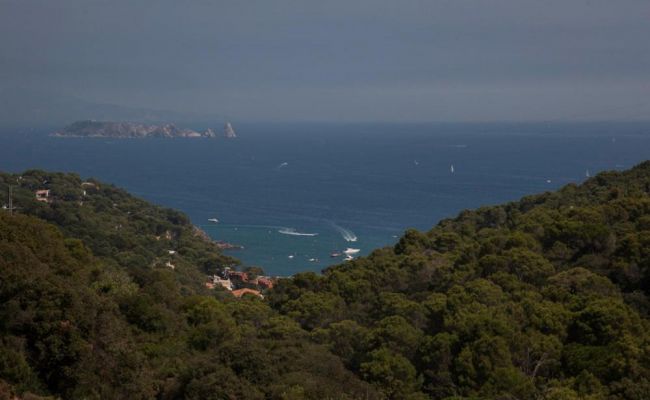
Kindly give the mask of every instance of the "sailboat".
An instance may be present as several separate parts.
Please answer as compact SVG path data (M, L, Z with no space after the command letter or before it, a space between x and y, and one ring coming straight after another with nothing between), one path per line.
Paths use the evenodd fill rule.
M227 138L236 138L237 136L233 127L232 128L232 124L230 122L226 122L224 129L224 136Z
M453 174L455 170L454 169L453 163L450 168L450 172Z
M587 169L585 173L585 175L587 178L591 177L589 169Z

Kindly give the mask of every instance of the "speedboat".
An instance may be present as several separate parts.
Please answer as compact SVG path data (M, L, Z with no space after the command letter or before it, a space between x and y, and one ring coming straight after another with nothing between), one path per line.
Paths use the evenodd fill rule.
M353 254L356 254L360 252L360 249L351 248L347 248L343 253L349 256Z
M219 223L219 220L216 218L209 218L208 221L211 222L215 223Z

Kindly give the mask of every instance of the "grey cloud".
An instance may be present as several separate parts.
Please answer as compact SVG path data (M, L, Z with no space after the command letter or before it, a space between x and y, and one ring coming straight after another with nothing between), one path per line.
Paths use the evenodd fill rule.
M175 109L252 120L536 120L553 119L565 114L607 117L606 111L634 106L650 97L650 25L650 2L633 0L611 1L456 0L440 1L167 1L0 1L0 79L7 84L45 88L87 99L138 107Z

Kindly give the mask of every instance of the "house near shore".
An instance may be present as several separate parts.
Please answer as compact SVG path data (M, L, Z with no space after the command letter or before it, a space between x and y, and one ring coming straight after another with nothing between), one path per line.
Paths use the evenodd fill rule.
M274 283L272 279L268 277L260 277L256 279L256 284L260 287L264 289L271 289L274 285Z
M245 283L249 282L249 277L247 273L245 272L227 270L226 273L226 278L228 278L234 281L241 281L241 282Z
M247 293L261 296L261 291L273 288L275 281L276 280L268 276L251 277L250 273L239 271L235 271L228 267L226 267L222 273L208 276L207 278L206 287L212 289L221 286L227 290L230 291L238 297L235 292L240 295Z
M231 291L234 289L232 281L228 278L223 278L217 275L208 276L208 280L205 284L206 288L211 289L215 289L218 285L229 291Z
M263 296L260 291L252 289L246 288L241 288L243 289L234 290L231 292L235 297L240 298L248 294L256 296L263 298Z
M81 187L83 191L83 195L85 196L90 192L96 192L99 190L99 186L95 183L86 181L81 183Z
M233 289L232 281L230 279L226 278L222 278L214 274L213 279L214 286L219 285L223 287L228 291L232 291Z

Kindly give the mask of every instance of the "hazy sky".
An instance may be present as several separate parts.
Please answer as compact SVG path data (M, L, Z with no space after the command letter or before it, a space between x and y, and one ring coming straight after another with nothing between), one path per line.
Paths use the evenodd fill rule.
M0 84L51 90L91 100L131 106L189 111L246 120L353 120L438 121L626 119L650 119L650 0L470 0L279 1L275 0L195 1L136 1L0 0Z

